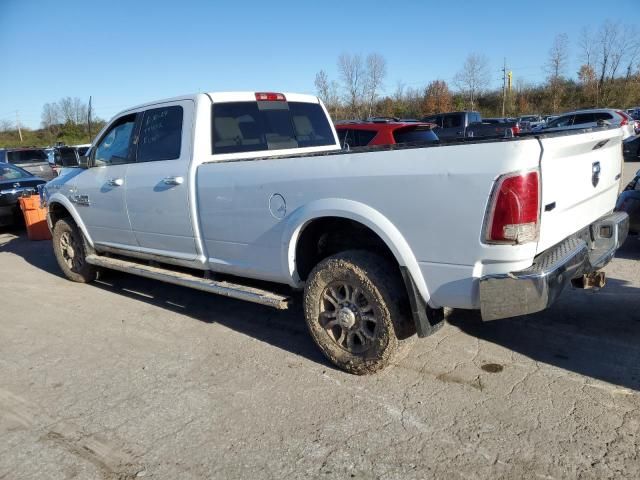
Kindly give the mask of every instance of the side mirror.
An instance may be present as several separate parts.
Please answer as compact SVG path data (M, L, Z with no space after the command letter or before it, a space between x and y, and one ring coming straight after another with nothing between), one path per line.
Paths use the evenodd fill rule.
M81 156L79 156L78 165L78 167L84 169L88 169L89 167L89 157L85 155Z
M54 164L57 166L64 166L63 163L61 156L59 153L55 153L54 156Z

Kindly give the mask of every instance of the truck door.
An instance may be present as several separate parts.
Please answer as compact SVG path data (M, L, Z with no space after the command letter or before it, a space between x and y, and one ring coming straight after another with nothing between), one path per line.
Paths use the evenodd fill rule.
M440 138L450 139L453 138L464 138L465 136L464 114L453 113L451 114L446 114L442 116L442 128L438 129L436 132Z
M69 199L77 206L77 210L94 242L100 244L125 248L137 245L127 214L125 200L125 180L127 167L133 159L133 136L137 115L133 113L116 119L98 141L90 156L90 167L76 176L70 186Z
M191 153L191 137L194 107L194 101L186 100L161 104L140 113L141 117L137 139L136 162L129 165L127 172L126 204L132 228L139 245L145 252L185 260L194 260L197 254L193 225L190 209L189 191L190 187L189 168Z

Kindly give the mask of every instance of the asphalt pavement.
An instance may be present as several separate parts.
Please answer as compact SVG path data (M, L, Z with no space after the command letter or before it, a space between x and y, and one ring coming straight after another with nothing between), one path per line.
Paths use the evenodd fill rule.
M299 306L284 312L113 272L107 273L97 282L85 285L65 281L56 264L49 242L29 242L22 231L3 229L0 238L0 479L182 479L353 478L357 479L482 478L640 478L640 240L631 237L606 270L609 285L599 291L568 290L550 310L525 317L482 323L477 312L448 311L446 325L432 337L418 340L405 359L377 375L361 377L345 374L328 364L309 338ZM625 181L640 167L638 163L626 163Z

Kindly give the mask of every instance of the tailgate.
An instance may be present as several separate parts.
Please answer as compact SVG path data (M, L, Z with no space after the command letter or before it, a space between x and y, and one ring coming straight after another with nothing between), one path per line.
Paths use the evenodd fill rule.
M542 179L542 195L540 237L537 251L542 252L592 223L600 217L613 210L619 190L622 165L622 129L609 129L604 131L544 136L539 137L542 147L541 171Z

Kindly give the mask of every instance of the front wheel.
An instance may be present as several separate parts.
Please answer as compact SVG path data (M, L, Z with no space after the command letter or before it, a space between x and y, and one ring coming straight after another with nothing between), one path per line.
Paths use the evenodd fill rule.
M69 219L60 219L55 224L52 237L54 252L58 263L61 269L67 278L73 281L81 283L87 283L96 279L96 268L86 262L86 246L84 237L81 231L73 221Z
M370 252L353 250L336 254L321 261L310 274L305 287L304 298L305 318L312 337L327 358L340 368L353 374L369 374L380 370L393 361L397 361L405 350L404 345L412 332L411 318L407 313L407 299L399 273L394 265L383 258Z

